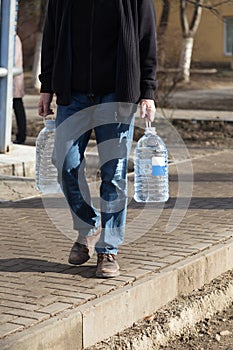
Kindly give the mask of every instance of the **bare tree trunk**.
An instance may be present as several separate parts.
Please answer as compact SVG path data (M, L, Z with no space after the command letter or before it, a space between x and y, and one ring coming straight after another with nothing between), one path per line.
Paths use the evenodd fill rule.
M45 16L48 0L41 0L40 7L40 19L38 27L37 38L36 46L34 55L34 59L32 73L32 83L34 87L38 90L40 89L40 82L38 77L40 73L41 50L42 45L42 41L44 22Z
M164 67L166 59L165 50L166 43L165 40L165 36L168 24L168 22L170 11L170 0L163 0L163 8L162 13L160 19L159 25L157 30L158 36L158 64L160 67Z
M190 82L190 70L193 50L194 38L201 20L202 11L203 7L202 7L204 0L197 0L193 1L194 10L190 26L189 24L187 14L187 0L180 0L180 13L182 32L183 38L183 42L181 54L180 59L180 71L181 79L186 82Z
M231 68L233 71L233 42L232 44L232 50L231 63Z
M183 38L182 50L181 53L180 60L181 76L183 81L188 82L190 81L190 71L192 56L193 46L194 42L194 38L193 37L189 37L187 38Z

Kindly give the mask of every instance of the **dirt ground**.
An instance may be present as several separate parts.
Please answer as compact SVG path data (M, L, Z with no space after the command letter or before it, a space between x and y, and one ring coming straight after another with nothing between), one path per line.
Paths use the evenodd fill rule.
M191 74L191 79L189 83L178 83L165 102L165 105L171 106L175 103L176 107L180 108L209 110L214 109L225 111L233 111L233 70L219 69L217 73L205 74ZM233 147L233 122L215 121L194 121L174 120L172 123L177 129L184 142L189 146L193 146L198 145L210 147ZM166 79L164 84L163 78L161 76L162 91L160 95L166 94L171 84L171 80L174 79L174 75L169 78L171 79ZM189 99L191 92L199 90L200 94L200 98L196 98L194 102ZM185 99L179 98L181 92L183 93L187 92L187 98ZM213 94L216 89L223 92L222 94L219 93ZM226 90L228 94L224 94ZM169 86L166 85L169 81ZM178 96L179 101L176 100Z
M233 350L233 304L225 311L220 313L211 319L206 319L202 322L198 323L193 332L185 333L180 337L177 337L177 339L173 339L172 343L165 347L161 347L161 350L226 350Z
M207 73L203 74L201 70L197 73L191 74L189 83L178 82L177 73L162 74L158 74L159 89L158 90L158 97L159 103L165 107L173 107L191 109L220 110L233 111L233 70L222 69L218 69L216 73ZM192 96L192 91L200 92L199 96ZM183 94L179 93L187 93L187 97Z
M175 120L171 123L175 126L186 145L190 147L191 146L217 147L218 148L233 148L233 122L215 121L191 121Z

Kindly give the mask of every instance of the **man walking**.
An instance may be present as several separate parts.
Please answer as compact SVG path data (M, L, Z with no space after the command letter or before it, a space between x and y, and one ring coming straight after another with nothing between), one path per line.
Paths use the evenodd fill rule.
M108 103L126 103L134 105L140 103L141 107L141 117L153 122L155 111L154 97L156 88L156 30L154 0L49 0L43 39L41 73L40 77L41 85L41 95L39 105L39 114L44 117L52 113L51 104L54 92L56 94L58 107L56 121L57 127L78 112L97 105L103 106ZM94 129L101 165L101 184L100 189L101 213L97 212L89 198L89 193L84 171L84 153L91 134L91 128L78 137L70 148L63 165L61 176L62 180L62 188L70 207L74 220L74 228L78 230L79 235L70 252L69 260L71 264L80 265L89 260L95 249L98 255L96 276L103 278L119 276L119 266L116 259L119 245L123 242L127 204L127 162L133 136L133 113L123 121L109 114L109 123L95 124ZM100 147L100 144L114 140L114 147ZM79 119L77 113L77 131L80 127ZM83 193L81 186L87 190Z

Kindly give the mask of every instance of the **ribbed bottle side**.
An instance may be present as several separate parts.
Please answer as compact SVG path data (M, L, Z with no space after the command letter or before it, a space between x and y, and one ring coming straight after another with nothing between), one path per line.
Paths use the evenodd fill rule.
M168 171L167 150L165 149L162 151L156 151L156 149L152 147L138 147L135 152L135 179L134 183L135 189L135 200L138 202L164 202L168 200L169 193L168 184ZM155 159L155 163L157 158L161 159L162 157L164 160L163 175L159 176L158 175L154 176L152 170L153 164L152 159Z
M36 144L36 186L39 191L43 193L56 193L60 191L60 187L57 181L57 171L56 167L52 164L52 157L54 145L54 130L44 129L40 134L37 139Z

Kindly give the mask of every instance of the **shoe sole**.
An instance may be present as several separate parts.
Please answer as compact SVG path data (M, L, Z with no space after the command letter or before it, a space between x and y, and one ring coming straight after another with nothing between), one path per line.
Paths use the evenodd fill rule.
M73 265L81 265L88 261L88 259L89 261L91 257L89 257L89 258L83 261L80 261L68 259L68 263L72 264Z
M119 271L113 274L114 273L96 273L96 277L101 278L112 278L116 277L120 275L120 272Z

